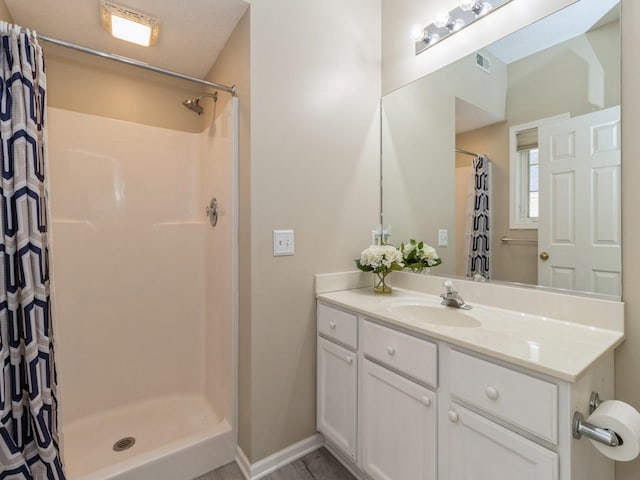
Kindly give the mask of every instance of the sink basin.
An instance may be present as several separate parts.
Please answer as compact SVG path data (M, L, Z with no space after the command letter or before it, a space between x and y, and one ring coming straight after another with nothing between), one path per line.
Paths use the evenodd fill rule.
M388 306L389 311L405 320L421 323L451 327L468 328L473 328L481 326L481 322L473 316L473 310L462 310L437 304L413 302L402 302L392 304Z

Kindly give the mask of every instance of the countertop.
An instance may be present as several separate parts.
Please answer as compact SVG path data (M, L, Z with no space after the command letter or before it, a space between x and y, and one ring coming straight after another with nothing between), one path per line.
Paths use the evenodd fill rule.
M625 339L622 332L552 318L476 304L468 311L441 306L439 297L412 291L394 288L392 295L375 295L370 287L317 294L317 298L324 303L348 309L381 322L468 349L566 381L575 382L585 370L604 355L617 347ZM421 305L427 306L427 310L420 311ZM437 320L427 321L427 316Z

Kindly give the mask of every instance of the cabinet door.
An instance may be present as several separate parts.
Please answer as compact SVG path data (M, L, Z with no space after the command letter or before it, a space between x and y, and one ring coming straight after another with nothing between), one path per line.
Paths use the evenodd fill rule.
M355 461L356 457L356 433L357 417L356 413L357 391L357 357L355 353L322 338L318 338L317 387L317 429L336 446Z
M376 480L436 480L437 438L437 415L436 394L425 388L378 365L366 360L363 367L361 434L362 450L362 468Z
M449 411L449 444L442 454L448 456L450 480L511 480L518 479L541 480L558 480L558 455L551 451L524 438L500 426L485 418L454 404Z

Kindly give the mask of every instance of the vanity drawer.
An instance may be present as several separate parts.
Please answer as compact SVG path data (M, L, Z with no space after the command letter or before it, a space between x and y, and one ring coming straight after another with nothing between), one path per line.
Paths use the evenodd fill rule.
M433 343L388 328L368 321L363 321L363 350L365 355L391 367L431 386L437 387L437 345Z
M334 340L354 349L358 348L357 335L357 319L356 315L319 303L317 307L317 316L318 332L326 337Z
M451 394L494 415L555 444L558 442L558 389L556 385L479 359L463 353L451 350L449 364L450 390Z

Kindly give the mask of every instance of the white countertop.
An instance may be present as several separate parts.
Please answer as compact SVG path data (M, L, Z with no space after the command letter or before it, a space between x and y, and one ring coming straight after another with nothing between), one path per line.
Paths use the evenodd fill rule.
M552 318L476 304L468 311L438 305L441 299L434 295L423 294L418 292L394 288L392 295L376 295L370 287L317 294L317 298L325 303L345 308L384 322L455 345L570 382L575 382L585 370L601 357L619 345L625 339L622 332ZM439 318L448 318L456 315L465 326L453 326L429 321L413 309L413 305L429 305L424 314Z

